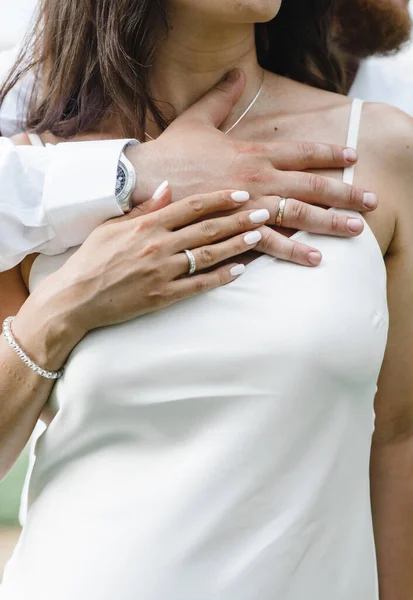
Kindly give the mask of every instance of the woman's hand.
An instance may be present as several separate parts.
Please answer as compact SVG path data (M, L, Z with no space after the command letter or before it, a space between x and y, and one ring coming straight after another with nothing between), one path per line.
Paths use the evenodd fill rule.
M150 204L146 209L146 214L142 214L142 209L135 209L128 215L109 221L95 230L81 247L47 283L48 290L59 289L57 294L60 298L62 288L70 289L71 309L66 311L74 323L73 328L85 333L96 328L130 320L141 315L157 310L180 300L226 284L232 281L244 271L244 266L233 261L223 266L213 267L255 247L262 237L259 228L263 226L269 217L268 210L251 210L226 215L247 201L250 196L245 192L224 191L194 196L154 211ZM197 271L211 270L188 277L189 263L184 249L191 249L196 260ZM156 202L168 203L171 195L169 187ZM225 216L215 216L223 212ZM15 327L19 324L16 318Z

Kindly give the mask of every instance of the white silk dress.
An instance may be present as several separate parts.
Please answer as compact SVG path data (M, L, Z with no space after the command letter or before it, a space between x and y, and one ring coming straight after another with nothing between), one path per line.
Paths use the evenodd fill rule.
M310 269L262 256L248 266L245 274L231 284L121 325L103 328L87 335L71 354L64 376L56 385L50 403L57 415L36 443L36 462L31 476L27 519L17 548L7 568L0 595L5 600L378 600L377 574L369 493L369 459L374 419L373 404L388 331L385 265L377 242L367 223L362 236L350 240L297 232L295 238L319 248L325 256L321 267ZM31 289L66 262L70 252L56 257L39 256L33 266ZM348 145L356 146L362 103L353 102ZM344 177L351 182L352 169Z

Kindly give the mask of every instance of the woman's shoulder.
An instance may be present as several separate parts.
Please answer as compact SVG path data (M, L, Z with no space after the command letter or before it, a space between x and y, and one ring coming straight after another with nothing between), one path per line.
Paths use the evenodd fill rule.
M395 107L381 103L365 102L362 109L358 143L357 147L359 158L355 173L355 184L362 188L376 192L379 199L379 209L369 216L369 221L376 233L382 231L381 237L389 242L397 221L413 221L413 118ZM342 132L347 130L352 99L342 95L301 86L300 111L314 136L319 129L321 142L340 143ZM300 84L294 83L289 89L296 92ZM302 102L307 102L307 109L302 108Z
M380 103L365 103L363 108L359 147L364 156L368 159L382 184L390 183L394 189L406 193L410 202L413 195L413 118L399 109L392 106Z
M387 240L385 247L389 248L395 241L395 232L400 230L399 224L413 223L413 118L396 108L388 105L377 103L365 103L363 108L358 149L359 153L359 161L356 168L356 184L376 192L379 200L379 206L378 210L369 215L369 222L376 234Z
M363 108L363 112L362 116L363 124L362 134L364 139L368 139L371 143L376 142L380 143L377 150L382 150L387 157L394 154L401 158L411 155L413 156L413 117L393 106L381 103L377 103L365 102Z

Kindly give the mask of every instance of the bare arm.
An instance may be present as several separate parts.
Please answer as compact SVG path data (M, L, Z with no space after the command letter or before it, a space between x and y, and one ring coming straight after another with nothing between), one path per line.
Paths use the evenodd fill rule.
M54 382L41 377L29 369L9 346L2 336L0 338L0 479L6 475L25 446L43 410L52 390ZM46 306L52 307L52 304L43 303L40 296L27 299L27 290L21 277L19 267L0 274L0 323L9 315L19 314L14 323L15 338L23 337L25 349L38 364L47 365L54 369L62 365L72 347L76 344L76 340L62 330L61 324L64 320L58 321L45 310Z
M376 427L373 439L371 462L371 483L372 505L375 530L380 581L381 600L406 600L413 597L413 353L412 349L413 331L413 252L404 253L400 250L388 257L389 289L389 298L391 314L391 323L388 349L379 384L379 391L376 401Z
M398 213L395 235L386 260L388 275L388 294L390 314L390 328L388 345L379 383L379 390L376 400L376 424L373 440L371 460L371 493L378 562L381 600L407 600L413 597L413 344L413 246L412 242L413 220L413 153L411 145L413 138L413 122L403 115L403 131L397 142L399 147L395 150L393 164L385 166L391 173L390 184L387 191L392 201L392 209ZM396 114L391 121L392 127L401 115Z

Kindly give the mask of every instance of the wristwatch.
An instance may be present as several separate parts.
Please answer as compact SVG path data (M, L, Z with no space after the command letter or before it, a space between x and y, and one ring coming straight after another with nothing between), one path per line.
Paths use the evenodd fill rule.
M136 185L136 173L132 164L122 151L118 164L117 171L117 176L115 194L116 199L120 207L124 214L128 213L133 209L132 194Z

